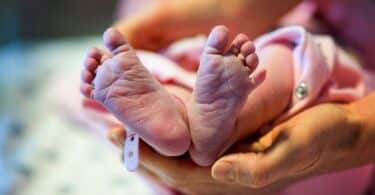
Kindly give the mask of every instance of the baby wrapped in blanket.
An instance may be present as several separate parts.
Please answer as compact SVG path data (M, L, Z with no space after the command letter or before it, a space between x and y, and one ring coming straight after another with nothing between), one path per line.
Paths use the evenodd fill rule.
M238 140L247 137L257 129L271 122L277 123L313 105L326 102L347 102L355 100L365 95L375 87L369 78L369 74L351 57L341 49L328 37L311 35L301 27L287 27L264 35L252 42L243 34L238 35L229 43L228 29L221 25L212 30L207 39L191 39L175 43L161 53L154 53L143 51L135 51L120 33L114 29L107 30L104 35L104 42L109 51L92 49L85 60L85 68L82 73L83 84L80 89L84 95L101 103L129 129L136 133L147 143L160 153L167 156L179 156L189 151L192 160L202 166L208 166ZM191 71L197 69L197 73Z

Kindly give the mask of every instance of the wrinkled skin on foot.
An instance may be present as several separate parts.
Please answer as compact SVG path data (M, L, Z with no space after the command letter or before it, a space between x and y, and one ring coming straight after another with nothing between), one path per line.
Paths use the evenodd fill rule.
M366 163L366 161L357 161L363 157L362 152L354 152L364 149L355 144L361 140L357 133L361 127L357 117L353 114L352 110L344 105L324 104L305 111L275 127L265 135L253 141L245 140L240 142L231 149L231 154L225 155L218 160L212 168L198 166L186 158L164 158L145 145L141 144L141 173L146 175L153 180L159 181L175 190L188 194L272 194L286 187L290 184L302 181L307 178L325 173L333 172ZM112 141L122 149L124 139L126 135L124 129L118 128L110 130L109 135ZM366 152L372 153L371 148L367 148ZM366 157L374 158L370 154ZM235 172L230 173L231 169Z
M184 108L156 81L142 64L135 51L126 41L120 33L114 29L109 29L104 34L104 42L110 52L95 50L88 57L85 63L87 68L83 71L83 93L101 103L113 114L129 128L138 133L148 143L164 155L179 155L186 152L190 139L188 134L184 113ZM236 140L235 128L234 124L249 93L264 80L265 75L263 70L257 74L249 76L256 68L258 62L253 43L243 34L238 35L230 46L231 49L227 51L229 35L227 28L222 26L214 29L209 37L201 59L201 63L196 82L195 93L195 98L190 106L194 107L189 115L192 127L191 131L195 145L191 152L193 159L200 165L208 166L216 157L227 149ZM219 127L224 130L216 131ZM204 148L209 145L208 149Z
M110 52L108 55L105 51L95 50L91 52L85 62L86 69L83 72L83 84L81 90L87 96L101 103L115 116L129 128L137 133L148 143L161 153L168 156L180 155L186 152L190 144L190 137L186 123L182 112L182 108L178 103L148 71L142 64L136 54L135 50L131 47L120 33L114 29L109 29L104 34L104 43Z
M271 195L288 185L288 182L284 181L262 189L256 189L236 184L231 184L215 180L211 175L210 167L200 167L186 156L172 158L164 157L156 152L146 144L141 143L140 148L140 166L138 172L150 179L150 180L160 184L167 188L170 192L170 194L180 194L180 193L188 195L198 194L217 195L228 195L232 194L245 195L251 194L258 195ZM123 145L126 134L123 128L115 127L109 133L109 139L121 149L123 149Z
M258 61L256 56L254 46L245 35L241 34L236 37L230 45L229 42L229 32L227 28L223 26L218 26L213 29L208 38L202 55L197 77L196 85L193 91L193 100L188 108L189 123L193 144L190 153L193 160L200 165L205 166L209 165L235 141L237 134L235 126L235 122L245 103L250 92L264 80L264 71L253 75L251 80L249 75L254 71L257 66Z
M210 168L206 168L200 167L194 163L189 159L185 157L171 158L166 158L160 155L145 144L141 144L141 161L140 172L149 176L152 180L156 180L179 191L188 194L248 194L270 194L282 188L288 184L290 180L286 180L266 188L258 189L254 189L235 184L226 184L215 180L211 177ZM282 102L288 102L290 89L287 87L289 82L281 77L277 76L281 71L277 67L285 69L286 68L275 64L276 67L267 70L267 78L262 85L258 87L256 92L250 98L251 102L246 105L246 109L241 113L239 126L242 136L246 135L257 130L264 124L279 114L284 109L287 104ZM113 128L109 133L110 139L122 149L125 136L125 132L123 128ZM277 52L283 52L287 55L289 51L284 48L277 46L265 50L264 52L260 52L261 58L268 59L263 61L263 63L268 63L272 53ZM189 92L183 92L175 86L166 86L171 93L178 94L184 102L189 102ZM280 87L273 90L273 93L282 94L277 102L273 96L268 96L270 87L280 83ZM263 101L256 102L261 96ZM234 152L245 150L233 150Z

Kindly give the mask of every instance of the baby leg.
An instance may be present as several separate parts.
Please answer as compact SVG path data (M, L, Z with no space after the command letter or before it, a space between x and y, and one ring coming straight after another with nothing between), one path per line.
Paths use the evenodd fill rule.
M258 68L266 70L267 76L264 82L255 90L249 96L237 121L237 127L238 135L237 140L246 138L247 137L266 125L271 123L287 110L294 93L293 84L294 86L293 67L293 58L292 50L287 46L281 43L282 44L273 44L268 46L257 52L259 56L259 63Z
M86 60L86 67L83 71L83 84L81 88L82 92L87 96L92 98L101 103L122 122L131 130L137 133L149 144L155 149L162 154L170 156L175 156L183 154L188 150L190 143L190 137L183 109L179 102L167 92L161 84L153 78L153 77L141 63L134 50L119 32L113 29L109 29L104 34L104 42L106 46L110 51L109 55L103 51L95 50L90 53Z
M264 80L265 76L265 71L260 71L256 74L249 76L256 68L258 61L253 43L243 34L238 35L230 46L229 51L226 51L228 46L229 33L226 27L220 26L214 29L210 34L207 41L206 46L202 55L197 77L196 84L193 93L193 99L188 109L189 122L193 145L190 150L191 158L198 164L204 166L208 166L220 155L227 149L237 136L235 131L236 120L240 113L242 108L245 103L250 92Z

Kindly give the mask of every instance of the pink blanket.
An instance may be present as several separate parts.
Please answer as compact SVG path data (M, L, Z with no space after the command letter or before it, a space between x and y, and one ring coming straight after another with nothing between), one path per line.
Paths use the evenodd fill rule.
M293 51L293 64L285 64L285 66L292 66L293 70L293 75L284 75L294 78L294 91L289 92L294 94L291 99L289 109L283 113L278 120L284 120L302 110L317 104L324 102L348 102L353 101L364 96L374 89L375 82L370 79L375 77L361 68L360 64L352 57L337 46L330 37L313 35L305 31L303 27L293 26L280 29L262 36L255 41L256 48L258 52L269 45L276 44L284 44ZM193 89L196 77L194 71L199 61L199 55L203 47L205 40L204 36L183 40L171 45L162 55L145 51L137 51L141 60L151 73L162 82L167 83L174 83L189 89ZM305 180L290 187L280 194L290 195L299 194L332 194L355 195L363 193L366 189L370 180L373 166L371 165L366 167L354 169L332 174L317 177ZM280 55L275 52L275 56Z
M348 102L356 100L364 96L373 90L375 85L374 79L370 80L375 77L361 68L360 63L335 44L333 40L327 36L319 36L308 33L304 28L297 26L292 26L279 29L273 32L264 35L258 38L255 42L257 52L270 45L275 44L284 44L292 50L293 56L293 64L285 64L285 66L292 66L293 70L293 75L284 75L294 78L294 91L289 92L294 94L291 99L289 108L286 112L282 114L278 121L284 120L302 110L317 104L325 102ZM162 82L171 82L188 88L193 89L195 80L195 73L187 70L193 67L184 68L176 64L185 64L186 60L194 64L199 60L199 54L204 44L205 39L200 37L181 41L174 44L166 50L164 56L153 53L143 51L139 51L140 58L150 71L154 75ZM367 167L350 170L309 179L294 185L287 189L281 194L342 194L353 195L360 194L365 191L371 176L372 165ZM276 53L275 56L281 55Z

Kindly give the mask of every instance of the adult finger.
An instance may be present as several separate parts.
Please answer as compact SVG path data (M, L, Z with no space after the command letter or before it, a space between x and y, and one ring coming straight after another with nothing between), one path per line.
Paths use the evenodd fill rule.
M123 148L126 136L126 131L123 127L119 125L115 125L109 129L108 134L107 133L108 138L113 144L121 149Z
M285 177L296 175L302 172L316 161L317 154L315 146L309 146L310 142L303 138L300 140L295 140L302 138L298 135L293 133L288 127L284 126L285 127L278 127L270 132L274 131L279 132L276 140L271 147L262 152L257 153L253 152L232 154L222 157L216 162L212 168L212 174L215 179L225 182L232 183L236 183L256 188L264 187L277 181ZM272 133L265 136L276 136ZM270 139L264 139L268 142ZM296 127L291 127L292 129Z

